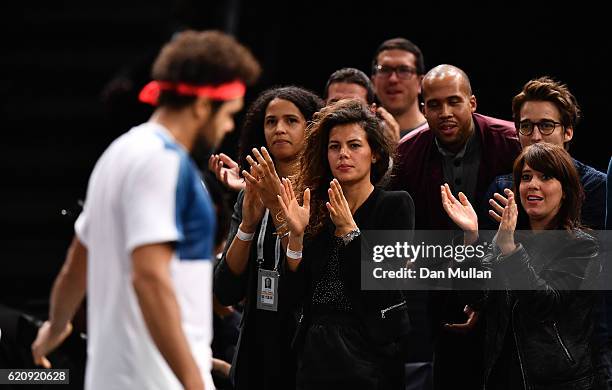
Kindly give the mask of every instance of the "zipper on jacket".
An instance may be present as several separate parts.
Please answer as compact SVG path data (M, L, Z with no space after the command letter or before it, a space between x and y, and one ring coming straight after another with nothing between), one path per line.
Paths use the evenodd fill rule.
M561 346L569 362L573 364L575 361L571 355L568 349L564 343L560 335L556 322L553 321L552 323L555 333L557 340Z
M381 314L381 318L386 318L385 316L387 312L393 310L402 306L406 305L406 301L405 300L397 304L391 306L387 308L383 309L380 310Z
M515 342L517 349L517 353L519 361L519 364L521 371L523 383L523 389L528 390L526 377L523 365L521 353L518 340L515 329L514 324L514 312L516 307L519 301L515 301L511 311L511 321L512 331Z

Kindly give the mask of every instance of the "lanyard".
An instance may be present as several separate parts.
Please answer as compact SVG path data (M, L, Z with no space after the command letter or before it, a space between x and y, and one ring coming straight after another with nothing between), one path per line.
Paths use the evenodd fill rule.
M264 214L257 241L257 258L258 266L261 268L263 264L264 260L263 252L265 235L266 234L269 212L267 208ZM278 271L278 267L280 259L280 246L281 242L278 236L276 236L275 249L275 262L274 271Z

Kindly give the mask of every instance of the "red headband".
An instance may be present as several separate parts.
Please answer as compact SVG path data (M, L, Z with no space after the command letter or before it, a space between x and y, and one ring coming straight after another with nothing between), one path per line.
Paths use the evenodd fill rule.
M143 87L139 95L139 99L141 102L153 105L157 105L159 96L161 92L170 90L179 95L190 96L207 97L214 100L220 100L224 101L239 98L244 96L246 89L246 85L242 82L237 80L216 86L206 85L200 86L182 83L175 83L160 81L152 81Z

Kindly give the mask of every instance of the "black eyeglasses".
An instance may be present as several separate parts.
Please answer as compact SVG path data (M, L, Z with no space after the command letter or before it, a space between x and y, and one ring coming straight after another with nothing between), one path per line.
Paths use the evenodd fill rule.
M562 125L562 123L551 120L542 120L538 122L533 122L529 120L524 120L519 123L519 133L522 135L528 136L532 134L535 126L537 126L539 130L542 135L549 135L553 133L557 125Z
M394 71L399 79L410 80L417 72L417 69L406 65L402 65L395 67L384 65L375 65L373 68L373 74L380 75L386 78L390 77Z

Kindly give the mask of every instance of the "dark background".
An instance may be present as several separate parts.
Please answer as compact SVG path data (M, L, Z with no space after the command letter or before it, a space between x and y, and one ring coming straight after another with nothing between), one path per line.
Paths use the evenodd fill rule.
M339 67L352 66L368 72L374 50L383 40L400 35L412 40L423 50L427 69L441 63L457 64L470 76L480 113L510 119L511 99L528 79L546 74L566 82L581 104L585 118L576 130L571 152L578 159L605 172L612 149L609 139L610 125L610 32L606 13L585 3L493 2L485 6L464 1L452 3L377 0L364 5L348 1L283 2L227 1L153 1L136 0L120 2L49 2L0 12L1 66L0 86L2 194L2 225L4 229L0 277L0 303L44 315L51 284L61 265L72 234L77 200L84 197L88 176L101 152L112 140L132 126L147 119L152 109L136 102L136 94L147 81L150 64L162 44L177 30L185 27L221 29L232 33L251 48L264 67L263 79L247 94L247 104L263 89L278 84L295 83L321 93L328 75ZM238 131L226 138L222 149L233 155Z

